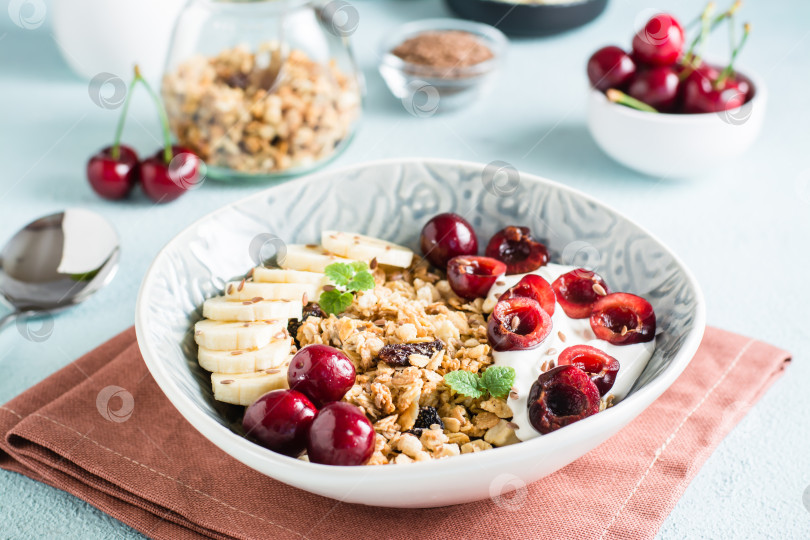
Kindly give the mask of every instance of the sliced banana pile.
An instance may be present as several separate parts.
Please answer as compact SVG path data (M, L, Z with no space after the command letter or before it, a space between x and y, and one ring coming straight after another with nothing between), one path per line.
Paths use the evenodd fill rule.
M399 245L362 235L336 231L322 231L322 245L287 245L282 268L255 267L244 280L227 283L224 295L208 299L203 306L204 319L195 324L195 340L198 346L198 362L206 370L212 372L211 380L215 399L223 402L247 406L269 391L288 387L287 376L293 341L287 330L289 319L301 319L303 305L317 300L328 280L323 272L326 267L335 262L369 261L376 259L379 264L405 268L411 265L413 252Z

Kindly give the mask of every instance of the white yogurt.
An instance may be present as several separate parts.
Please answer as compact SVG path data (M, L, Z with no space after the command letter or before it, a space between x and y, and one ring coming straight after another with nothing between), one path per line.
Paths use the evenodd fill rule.
M562 350L573 345L584 344L600 349L618 360L620 365L615 382L608 395L614 395L614 403L625 397L653 354L655 346L655 339L649 342L618 346L596 338L590 326L589 319L572 319L567 316L560 305L556 304L555 311L552 317L552 330L548 337L535 349L514 351L493 351L494 365L510 366L515 369L516 375L514 386L519 396L515 399L509 398L509 404L514 414L513 421L518 427L515 434L522 442L540 435L531 425L528 415L528 396L532 385L542 372L541 367L545 362L554 359L555 363ZM520 275L502 276L490 290L483 307L485 312L491 312L501 294L519 282L525 274ZM531 273L541 276L551 284L561 275L578 267L549 264ZM560 332L566 337L564 343L560 337Z

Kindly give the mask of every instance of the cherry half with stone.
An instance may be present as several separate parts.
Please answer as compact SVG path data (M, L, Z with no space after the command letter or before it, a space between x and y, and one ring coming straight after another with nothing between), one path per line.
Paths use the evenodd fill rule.
M498 232L490 239L485 252L486 256L494 258L504 262L507 267L506 275L521 274L531 272L547 264L549 260L548 251L545 245L534 240L528 227L508 226Z
M597 338L607 341L615 345L627 345L652 341L655 335L656 327L656 319L654 311L650 303L643 298L629 293L612 293L599 299L594 305L590 318L590 325Z
M490 346L496 351L526 350L538 347L550 334L552 327L552 321L549 315L535 299L523 297L513 297L499 301L495 306L487 324L487 335Z
M587 373L572 365L561 365L541 374L531 387L528 399L528 410L530 423L540 434L546 434L568 425L599 412L600 402L600 392Z
M604 396L614 385L620 366L619 361L605 352L589 345L576 345L564 349L560 354L557 360L558 365L572 365L587 373L599 391L600 396Z
M499 277L503 275L507 269L506 264L494 258L478 256L464 256L454 257L447 262L447 279L453 291L459 296L466 299L472 299L486 296L489 290Z
M561 275L553 282L552 286L558 302L568 317L575 319L581 319L588 318L591 314L594 303L601 297L606 295L610 292L607 284L600 275L587 269L579 268Z

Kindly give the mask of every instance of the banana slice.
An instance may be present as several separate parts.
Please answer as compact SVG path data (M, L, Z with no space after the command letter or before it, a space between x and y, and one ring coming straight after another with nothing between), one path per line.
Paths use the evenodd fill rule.
M292 338L288 337L281 339L276 339L264 347L254 350L235 350L229 351L215 350L199 347L198 358L200 366L207 371L230 374L255 372L278 367L284 363L289 357L292 344Z
M214 398L219 401L239 405L248 406L261 396L269 391L288 388L287 377L287 370L290 360L286 360L281 366L264 371L255 373L232 374L220 373L212 373L211 378Z
M223 296L207 299L203 306L203 316L208 319L219 321L229 321L248 322L270 320L302 319L302 304L300 299L285 301L273 301L269 300L257 301L248 300L242 301L231 301Z
M305 294L309 300L315 299L320 292L321 287L315 285L302 283L267 283L245 282L230 282L226 287L225 292L225 296L227 300L236 301L244 301L256 299L271 300L302 301Z
M326 267L331 264L337 262L352 262L351 259L347 259L328 252L321 247L316 245L309 245L297 244L287 246L286 253L282 266L282 268L302 271L317 272L323 272Z
M207 320L203 320L196 323L195 328L195 340L198 345L207 349L224 351L251 349L261 349L276 339L280 339L286 336L283 331L285 327L280 321L237 322L226 322Z
M392 266L405 268L410 266L414 255L412 251L402 246L383 240L363 235L345 232L325 230L322 234L321 242L324 249L339 256L368 262L376 258L378 263Z
M327 283L325 275L319 272L304 271L298 270L255 267L253 273L253 278L254 282L272 283L292 283L311 284L320 287Z

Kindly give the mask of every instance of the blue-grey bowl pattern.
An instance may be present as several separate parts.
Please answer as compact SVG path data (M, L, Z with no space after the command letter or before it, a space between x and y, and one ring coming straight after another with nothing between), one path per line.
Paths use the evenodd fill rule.
M206 298L219 294L228 280L243 274L254 265L249 246L256 236L270 233L289 243L318 243L322 229L336 229L366 234L404 244L417 251L420 229L434 213L453 211L469 219L483 242L505 225L528 225L536 237L548 244L552 261L595 268L614 289L636 293L648 299L656 309L658 332L656 351L636 384L635 390L648 384L668 366L696 324L700 293L693 288L686 269L655 239L637 225L594 200L564 186L505 168L493 183L493 166L440 160L382 161L342 171L323 173L272 188L209 215L185 230L158 255L143 286L140 301L148 310L145 326L138 333L159 351L176 383L187 398L217 422L238 432L238 411L213 401L208 373L198 367L191 329Z

